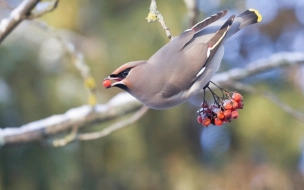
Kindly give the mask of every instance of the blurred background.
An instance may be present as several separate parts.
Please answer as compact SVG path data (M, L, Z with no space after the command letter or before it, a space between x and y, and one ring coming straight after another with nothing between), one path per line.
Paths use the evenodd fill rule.
M72 143L64 147L57 148L51 147L48 139L44 142L4 147L0 148L0 190L70 190L98 189L115 190L171 189L178 190L220 190L224 189L239 190L247 189L262 190L304 190L304 124L299 121L265 98L240 91L244 96L245 108L239 112L240 117L232 122L221 127L210 126L204 129L196 120L196 112L202 97L197 97L187 103L168 110L160 111L151 110L137 122L130 127L98 140ZM63 113L71 108L80 106L87 103L87 95L81 78L71 61L54 37L29 22L23 22L5 40L0 47L0 127L15 127L56 114ZM150 0L62 0L54 11L40 18L56 30L64 39L75 44L77 50L83 52L94 77L98 83L98 103L105 103L121 90L117 89L105 90L102 86L103 79L119 66L129 61L147 59L168 41L158 22L149 24L146 20L150 4ZM274 53L304 51L304 0L197 0L198 21L223 9L230 9L230 14L239 14L249 8L256 8L263 16L263 21L239 32L225 44L226 48L221 71L244 66L253 61L270 56ZM283 101L298 110L304 112L303 100L304 86L304 66L293 66L286 68L274 69L245 79L241 82L250 84L263 91L270 91ZM177 35L189 27L186 4L181 0L158 0L157 5L173 35ZM21 0L6 0L8 6L0 6L0 18L8 17L10 10L20 4ZM82 131L96 131L110 125L106 123L88 128ZM230 92L236 90L229 87ZM53 138L63 137L59 135Z

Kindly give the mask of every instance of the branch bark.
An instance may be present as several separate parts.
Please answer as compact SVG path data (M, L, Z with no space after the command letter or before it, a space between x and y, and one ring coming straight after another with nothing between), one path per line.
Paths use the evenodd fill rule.
M70 130L75 126L83 127L92 125L97 123L101 123L118 118L123 115L133 112L141 108L142 104L132 97L127 93L120 93L104 105L96 105L95 107L85 106L74 108L61 115L56 115L15 128L8 128L0 129L0 145L9 144L26 143L41 140L47 136L55 135L64 131ZM255 74L260 73L275 68L289 66L304 63L304 53L297 52L291 53L286 53L284 52L275 54L269 58L256 61L243 68L238 68L217 74L213 77L212 81L224 86L229 85L226 81L235 80L239 80Z
M109 121L118 118L123 115L134 112L140 108L143 105L130 95L127 93L120 93L109 101L107 104L101 105L99 104L93 107L86 105L68 110L66 113L58 115L54 115L44 119L37 121L32 122L17 128L10 127L2 129L0 129L0 145L16 144L25 143L42 140L46 137L60 133L67 130L71 129L75 126L78 126L79 128Z
M21 21L27 18L30 14L32 10L40 1L41 0L24 0L19 6L12 11L8 18L3 18L0 24L0 44L5 39L10 32L14 30L14 28L19 25Z
M303 64L304 62L304 53L300 52L279 52L281 53L276 53L271 56L268 58L258 60L251 63L246 67L244 68L237 68L229 70L229 71L218 74L213 77L212 81L219 84L224 85L225 85L226 81L233 80L239 80L253 75L273 68L280 67L284 67L293 65L298 64Z

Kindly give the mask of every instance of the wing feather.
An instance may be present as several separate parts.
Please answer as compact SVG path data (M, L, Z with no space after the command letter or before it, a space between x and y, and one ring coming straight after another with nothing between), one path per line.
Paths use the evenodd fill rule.
M193 26L191 29L187 29L190 30L191 30L195 32L196 33L200 31L206 27L207 26L218 20L223 17L228 13L228 10L224 10L222 11L217 13L207 18Z
M179 45L178 51L184 48L188 42L192 39L194 35L202 30L211 24L215 22L225 16L228 12L228 10L223 10L207 18L200 22L195 25L190 29L185 30L181 35L176 38L179 44L175 44L178 45Z
M206 52L207 56L206 54L207 59L205 63L199 71L196 77L200 77L199 76L204 73L202 72L204 71L207 64L209 60L213 57L215 53L218 49L230 28L234 20L235 16L236 15L232 15L223 25L212 37L207 43L208 44L208 48Z

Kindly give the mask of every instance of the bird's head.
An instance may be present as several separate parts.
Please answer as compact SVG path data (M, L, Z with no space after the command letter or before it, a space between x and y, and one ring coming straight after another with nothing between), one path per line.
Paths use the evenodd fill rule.
M134 61L125 64L116 69L112 74L105 78L103 84L105 88L117 87L126 91L129 91L129 89L132 85L130 80L128 79L136 77L136 73L131 71L134 69L134 68L146 62L147 61Z

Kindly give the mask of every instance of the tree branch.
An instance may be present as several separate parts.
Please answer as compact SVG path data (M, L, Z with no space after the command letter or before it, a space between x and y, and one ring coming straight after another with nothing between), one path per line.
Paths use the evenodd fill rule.
M17 128L7 127L9 128L0 129L0 145L26 143L41 140L48 136L57 134L67 130L71 129L75 126L81 127L88 126L98 123L101 123L118 118L123 115L134 112L139 109L143 105L134 98L127 93L120 93L110 100L107 104L101 105L97 105L93 107L87 105L76 108L70 109L65 114L51 116L47 118L38 121L32 122Z
M47 13L52 11L57 8L59 1L60 0L51 0L53 1L43 2L42 2L38 4L42 6L44 7L40 10L33 11L31 15L28 16L28 19L34 19L42 16Z
M304 61L304 53L300 52L279 52L281 53L276 53L272 55L268 58L258 60L251 63L246 67L244 68L237 68L229 70L229 71L218 74L215 75L212 79L213 82L223 85L225 85L225 82L229 80L239 80L253 75L268 70L278 67L284 67L293 65L302 63L303 65Z
M100 131L96 132L89 133L85 133L77 135L76 139L81 140L91 140L100 138L108 135L118 130L126 127L137 121L139 119L147 112L149 108L145 106L141 106L143 107L140 109L130 117L125 120L120 121Z
M119 117L126 114L131 113L139 109L142 105L127 93L120 93L104 105L96 105L93 110L91 106L84 106L72 109L63 114L53 116L24 125L18 128L8 128L0 129L0 144L7 144L26 143L41 140L45 137L57 134L64 131L72 129L75 126L83 127L92 125L98 123L102 123ZM299 52L289 53L282 52L275 54L268 59L264 59L256 61L243 68L232 69L232 70L215 75L212 80L213 81L223 86L228 85L226 81L235 80L239 80L255 74L260 73L275 68L300 64L304 64L304 54Z
M54 140L53 142L53 146L58 147L67 145L67 144L76 140L83 140L81 141L93 140L110 135L110 134L123 128L125 128L129 126L133 123L137 121L139 119L147 112L149 108L145 106L143 106L129 118L121 120L105 128L100 131L88 133L77 134L78 128L78 126L74 126L70 134L61 139Z
M1 20L0 27L0 43L2 43L2 42L13 29L23 20L27 18L30 14L32 10L40 1L41 0L24 0L19 6L12 11L8 18L5 18Z

